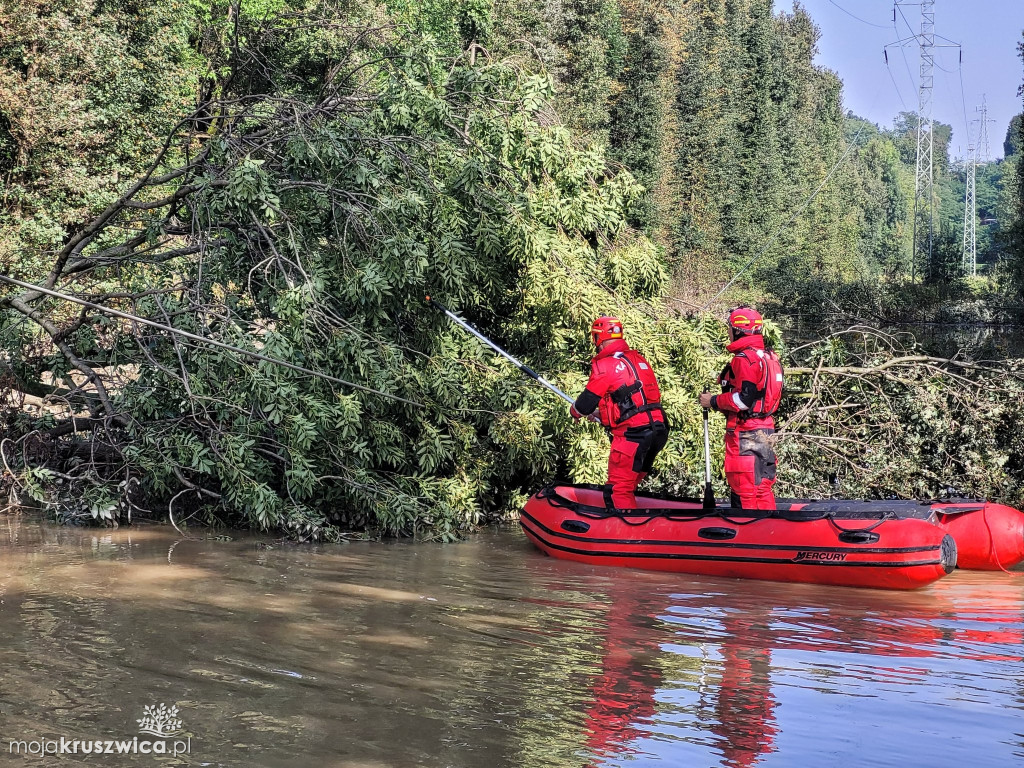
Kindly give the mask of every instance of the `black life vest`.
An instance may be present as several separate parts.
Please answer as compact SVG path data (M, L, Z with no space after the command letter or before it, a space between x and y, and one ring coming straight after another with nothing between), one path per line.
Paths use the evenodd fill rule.
M620 386L608 394L618 410L615 424L622 424L638 414L645 413L662 412L662 420L664 420L663 410L660 401L660 390L650 365L644 357L634 350L615 353L611 358L626 364L633 381ZM649 415L649 422L654 420Z

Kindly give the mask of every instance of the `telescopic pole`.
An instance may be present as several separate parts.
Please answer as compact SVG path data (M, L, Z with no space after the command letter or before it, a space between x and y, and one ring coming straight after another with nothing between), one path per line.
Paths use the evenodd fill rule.
M704 509L714 509L716 505L712 484L711 475L710 449L709 428L709 412L707 408L703 408L703 430L704 444L705 466L705 482L703 502ZM703 392L707 392L706 386Z
M570 404L575 402L571 397L531 368L503 349L478 331L451 311L437 299L427 296L426 300L427 304L441 311L451 320L485 344L494 351L508 360L522 372ZM591 421L600 422L592 413L589 417Z

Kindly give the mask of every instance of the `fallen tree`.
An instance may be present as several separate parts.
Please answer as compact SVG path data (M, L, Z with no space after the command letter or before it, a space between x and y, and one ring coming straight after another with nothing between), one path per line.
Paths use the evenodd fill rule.
M788 367L789 409L779 433L781 477L795 495L889 498L927 498L952 494L997 498L1016 505L1024 501L1021 479L1023 442L1017 426L1024 409L1024 362L1017 360L990 361L939 357L920 353L912 339L861 326L836 333L791 353L805 365Z
M578 362L588 356L585 329L594 315L617 311L632 329L632 338L662 363L668 391L681 403L710 367L704 351L720 330L670 317L656 305L666 274L657 249L627 226L627 211L641 191L629 174L608 164L601 147L576 142L551 110L551 80L533 64L492 60L475 44L453 61L391 27L339 22L331 10L251 19L237 11L199 105L176 123L147 168L83 224L71 227L56 252L27 254L11 271L21 285L0 299L2 353L10 368L9 388L41 398L42 411L27 412L15 399L5 416L5 480L10 490L52 505L64 520L129 520L142 515L281 531L299 539L331 537L348 528L452 538L485 516L515 509L524 491L556 473L586 475L603 464L604 435L571 430L564 408L493 362L479 346L422 308L424 293L434 293L571 390L583 382ZM676 443L673 461L696 461L696 440Z

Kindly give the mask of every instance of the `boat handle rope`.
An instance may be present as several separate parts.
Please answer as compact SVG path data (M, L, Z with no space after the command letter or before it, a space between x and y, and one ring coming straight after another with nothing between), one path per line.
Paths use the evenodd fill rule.
M711 511L703 511L691 515L675 513L659 514L650 514L650 509L616 512L600 507L566 499L558 494L555 486L547 486L538 491L538 496L546 500L553 506L570 510L580 517L593 520L605 520L611 518L618 518L626 525L632 527L641 527L656 519L664 519L675 522L694 522L714 518L736 526L741 526L768 519L786 519L778 514L778 509L767 515L741 520ZM816 520L825 519L836 530L841 533L869 533L887 521L898 519L897 514L889 509L881 512L878 519L868 526L857 528L846 528L837 521L835 512L828 512ZM993 544L990 530L990 549Z
M772 518L772 514L740 520L724 515L718 514L716 510L702 510L696 514L672 513L651 513L648 508L632 511L614 512L604 508L564 499L551 487L545 487L537 494L541 498L545 498L553 507L568 509L581 517L596 520L618 518L628 526L637 527L645 525L655 519L664 519L675 522L689 522L713 518L718 519L733 525L740 526Z
M538 494L553 506L570 510L580 517L595 520L617 518L630 527L641 527L656 519L664 519L675 522L692 522L712 518L716 518L732 525L741 526L768 519L788 519L777 514L778 510L768 515L739 519L711 511L704 511L692 515L676 513L651 514L649 509L637 510L635 514L631 511L614 512L604 508L565 499L558 494L554 487L545 487ZM886 510L880 513L879 518L870 526L858 528L847 528L838 523L834 512L828 512L815 520L826 519L833 528L842 533L869 533L888 520L898 519L895 512Z
M555 485L543 487L538 493L538 497L547 500L552 507L567 509L584 518L597 520L615 517L622 519L627 525L636 526L644 525L655 519L668 519L676 521L694 521L704 519L710 516L714 516L713 513L702 511L692 515L681 514L671 515L651 513L649 508L639 509L631 517L645 519L632 521L624 514L611 511L606 507L600 507L566 499L557 493ZM641 511L649 513L641 516Z
M578 509L572 509L578 516L593 519L603 520L613 518L619 519L628 526L637 527L643 526L656 519L665 519L676 522L688 522L697 521L717 516L712 514L680 515L649 514L641 515L640 511L649 512L649 510L636 510L636 514L627 514L612 512L591 506L588 510Z
M561 497L556 493L546 493L547 489L543 489L538 495L548 501L553 507L567 509L581 517L594 520L602 520L612 518L619 518L627 525L637 527L645 525L655 519L666 519L679 522L696 521L712 517L718 517L714 513L701 511L694 515L680 514L665 514L653 513L648 509L640 509L626 513L613 512L604 507L600 507L567 500Z
M982 507L982 518L985 524L989 539L989 550L988 555L990 559L994 560L1001 570L1005 573L1016 576L1020 574L1009 571L1003 564L1001 560L997 555L995 551L995 537L989 520L984 507Z
M572 508L578 516L590 519L602 519L617 518L627 525L635 527L643 526L656 519L664 519L673 522L692 522L709 519L716 519L737 526L742 526L772 518L769 516L753 517L741 520L732 518L712 511L691 515L677 513L653 514L640 515L640 512L649 512L649 510L637 510L635 515L632 511L613 512L590 506L588 509Z
M826 514L825 517L834 528L841 532L847 533L866 532L872 531L883 523L888 520L897 519L897 515L891 511L883 511L877 521L873 524L867 527L861 528L846 528L840 525L835 519L835 513L831 512Z

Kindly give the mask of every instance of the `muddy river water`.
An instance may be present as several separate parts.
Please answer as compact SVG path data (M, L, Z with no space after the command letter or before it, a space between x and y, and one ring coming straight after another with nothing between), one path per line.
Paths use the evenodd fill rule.
M504 766L1001 766L1024 765L1024 574L957 572L920 592L902 593L690 577L606 569L551 560L533 550L516 529L489 531L458 544L364 543L311 548L244 537L184 539L163 527L111 530L59 528L17 515L0 519L0 765L146 765L500 768Z

